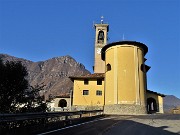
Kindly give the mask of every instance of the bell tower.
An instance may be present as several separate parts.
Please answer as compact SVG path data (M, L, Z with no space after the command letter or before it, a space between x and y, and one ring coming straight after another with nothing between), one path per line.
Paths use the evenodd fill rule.
M103 22L103 15L101 18L101 23L99 24L94 24L95 32L95 53L94 51L95 56L94 61L94 65L93 67L94 73L105 73L105 63L101 58L101 49L107 44L108 38L109 24Z

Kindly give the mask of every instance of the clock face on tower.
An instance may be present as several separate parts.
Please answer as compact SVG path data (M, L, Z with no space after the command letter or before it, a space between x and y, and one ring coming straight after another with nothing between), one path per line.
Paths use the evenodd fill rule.
M97 48L97 54L101 54L101 48Z

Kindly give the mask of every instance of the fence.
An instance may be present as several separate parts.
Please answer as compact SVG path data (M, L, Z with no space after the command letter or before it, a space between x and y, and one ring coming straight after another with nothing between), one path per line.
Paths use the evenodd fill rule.
M38 113L34 113L14 114L0 114L0 134L30 134L41 133L41 132L50 130L64 127L68 125L71 125L79 123L96 118L102 116L103 112L102 110L94 110L92 111L82 111L62 112L56 112Z

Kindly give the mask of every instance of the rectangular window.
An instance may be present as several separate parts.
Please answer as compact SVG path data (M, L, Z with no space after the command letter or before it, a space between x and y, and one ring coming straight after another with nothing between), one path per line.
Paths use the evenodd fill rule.
M88 79L84 79L84 85L88 85L89 84L89 80Z
M89 90L83 90L83 95L89 95Z
M102 79L97 79L97 85L102 85Z
M101 90L97 90L96 93L97 96L102 96L102 91Z

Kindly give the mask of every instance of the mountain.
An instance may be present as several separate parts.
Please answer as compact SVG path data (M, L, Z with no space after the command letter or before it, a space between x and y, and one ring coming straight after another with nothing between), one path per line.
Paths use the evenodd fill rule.
M166 95L164 98L164 112L169 112L172 108L179 107L180 107L180 99L176 97L173 95Z
M44 94L46 98L46 100L51 93L52 96L67 95L68 95L72 89L73 88L73 84L69 78L69 76L76 76L89 74L91 73L87 70L86 70L84 65L80 63L76 62L76 60L72 58L73 57L66 55L68 56L56 57L52 58L45 61L33 62L25 59L19 58L14 57L6 54L0 54L0 60L1 58L4 62L7 61L21 61L23 65L27 68L28 74L28 78L30 85L35 86L33 85L40 84L45 84L44 91L41 91L41 94Z

